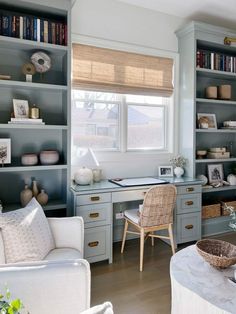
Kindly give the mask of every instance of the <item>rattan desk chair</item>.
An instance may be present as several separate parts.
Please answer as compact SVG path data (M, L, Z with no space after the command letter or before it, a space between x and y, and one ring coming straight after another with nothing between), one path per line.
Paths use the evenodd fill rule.
M136 234L140 234L140 272L143 268L144 241L150 236L152 240L152 246L154 246L154 238L158 238L169 239L171 244L172 251L173 255L175 252L172 228L173 220L173 210L175 205L176 199L176 186L169 184L167 185L161 185L155 186L149 189L145 195L141 212L137 209L126 210L124 213L125 223L122 243L121 252L123 254L127 233ZM154 232L159 230L163 230L167 228L169 236L164 236L155 234ZM128 230L129 224L139 232Z

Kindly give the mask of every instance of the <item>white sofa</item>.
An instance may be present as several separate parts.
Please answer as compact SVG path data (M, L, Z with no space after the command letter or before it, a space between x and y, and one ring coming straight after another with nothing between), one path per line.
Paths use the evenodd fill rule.
M69 218L50 218L48 219L56 244L56 248L50 252L43 261L25 263L5 264L4 246L2 236L0 231L0 292L4 292L4 287L7 285L11 292L13 297L19 297L23 302L27 311L31 314L65 314L69 313L78 314L90 307L90 267L87 261L83 259L84 228L82 217L71 217Z

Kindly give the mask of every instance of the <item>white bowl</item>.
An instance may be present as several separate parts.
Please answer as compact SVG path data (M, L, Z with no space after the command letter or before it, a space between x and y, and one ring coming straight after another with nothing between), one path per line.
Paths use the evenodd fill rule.
M21 157L21 161L22 165L27 166L32 166L38 164L38 158L37 154L31 153L26 153L28 154L23 154Z
M59 160L59 152L55 150L43 150L45 151L41 151L39 156L41 164L44 165L51 165L56 164Z

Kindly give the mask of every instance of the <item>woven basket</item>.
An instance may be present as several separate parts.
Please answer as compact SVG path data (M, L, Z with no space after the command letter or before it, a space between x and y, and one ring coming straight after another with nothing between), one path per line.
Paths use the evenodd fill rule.
M224 241L212 239L205 239L198 241L196 245L198 253L211 265L218 268L226 268L232 265L236 264L236 246L235 246L230 243Z
M205 219L217 217L221 216L221 205L220 203L216 203L218 204L206 205L202 206L202 219Z

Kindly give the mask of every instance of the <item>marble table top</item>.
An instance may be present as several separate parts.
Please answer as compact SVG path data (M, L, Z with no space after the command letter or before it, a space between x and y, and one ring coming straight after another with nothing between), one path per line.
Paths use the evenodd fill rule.
M195 244L180 251L173 256L171 260L170 269L171 276L181 285L195 293L203 299L221 309L230 313L236 313L236 284L230 283L227 277L233 277L236 269L236 264L226 269L222 270L217 269L208 264L198 253Z

